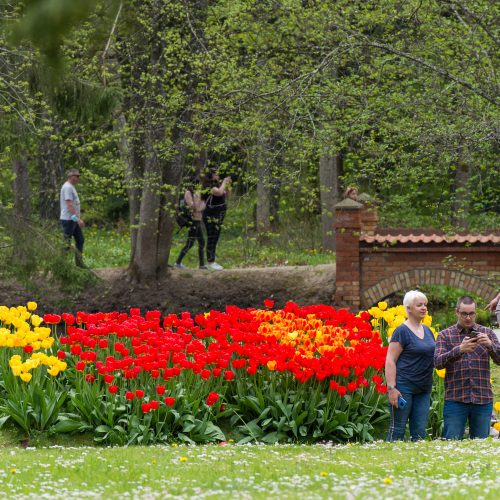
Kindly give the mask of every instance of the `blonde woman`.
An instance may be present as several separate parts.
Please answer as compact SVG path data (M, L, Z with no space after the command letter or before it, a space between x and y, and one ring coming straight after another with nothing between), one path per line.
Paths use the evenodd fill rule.
M404 439L406 425L409 421L411 441L426 439L426 432L433 378L433 361L435 346L434 336L431 329L421 323L427 312L427 298L422 292L413 290L406 293L403 302L408 318L404 323L397 327L391 338L386 358L385 372L390 406L390 425L387 440L391 441Z

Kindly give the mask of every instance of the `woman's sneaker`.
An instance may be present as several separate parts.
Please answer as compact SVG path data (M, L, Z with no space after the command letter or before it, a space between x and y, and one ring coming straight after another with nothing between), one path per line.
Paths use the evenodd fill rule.
M188 268L181 263L176 263L175 266L178 269L186 269Z
M224 267L215 262L208 264L208 268L214 270L222 270L223 268Z
M207 265L203 265L199 266L199 269L206 270L208 269Z

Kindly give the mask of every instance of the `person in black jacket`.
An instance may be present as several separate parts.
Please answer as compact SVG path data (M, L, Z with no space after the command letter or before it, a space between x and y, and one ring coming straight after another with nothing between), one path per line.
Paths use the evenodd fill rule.
M207 263L209 269L216 270L224 269L221 265L216 262L216 249L219 239L222 225L227 209L227 197L228 191L231 181L231 177L225 177L221 183L218 173L215 171L210 171L205 181L205 190L204 197L206 205L203 215L203 220L207 233Z

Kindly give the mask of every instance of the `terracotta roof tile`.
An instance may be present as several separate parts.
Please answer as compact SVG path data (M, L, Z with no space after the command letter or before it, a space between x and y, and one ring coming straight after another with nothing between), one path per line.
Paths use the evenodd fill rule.
M388 234L362 235L360 240L370 243L440 243L444 242L449 243L489 243L500 244L500 234L496 234L492 233L488 234L453 234L449 235L445 234L431 234L419 233L411 234Z

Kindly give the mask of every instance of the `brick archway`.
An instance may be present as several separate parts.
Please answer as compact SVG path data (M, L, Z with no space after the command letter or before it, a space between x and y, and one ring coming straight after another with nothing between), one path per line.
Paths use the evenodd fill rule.
M414 289L422 285L444 285L456 288L460 288L480 296L487 302L496 294L496 289L492 284L476 276L460 271L443 268L427 269L412 269L383 279L379 282L363 291L361 299L361 307L368 308L393 293L405 290Z
M488 301L497 293L500 283L500 232L494 231L488 234L449 234L435 230L381 229L377 227L378 220L376 207L367 202L361 203L348 198L336 205L336 286L334 302L337 306L346 306L356 309L368 307L394 292L408 290L422 284L441 284L463 289L476 294Z

